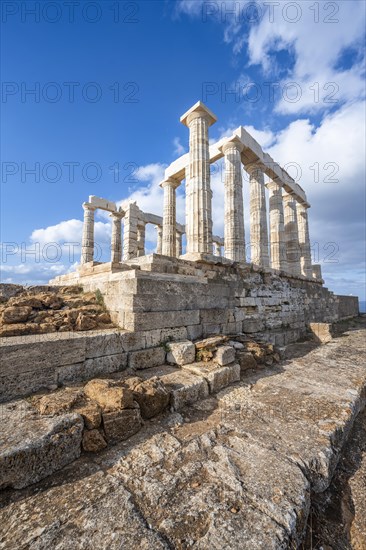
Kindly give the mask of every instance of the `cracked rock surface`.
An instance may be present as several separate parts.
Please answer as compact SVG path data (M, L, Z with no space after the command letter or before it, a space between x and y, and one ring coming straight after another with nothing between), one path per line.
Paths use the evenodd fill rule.
M365 360L365 322L361 320L347 332L328 343L273 368L250 372L237 384L181 410L173 415L166 412L149 422L135 435L128 440L92 456L85 455L47 479L23 490L5 490L0 497L0 548L13 549L145 549L274 549L298 548L304 536L312 499L328 489L357 415L365 408L366 369ZM361 484L356 483L353 496L355 501L366 497ZM361 541L364 519L358 515L354 530Z

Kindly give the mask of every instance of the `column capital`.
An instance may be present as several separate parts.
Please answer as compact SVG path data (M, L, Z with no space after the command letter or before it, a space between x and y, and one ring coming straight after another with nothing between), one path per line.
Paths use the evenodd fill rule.
M86 202L82 203L82 208L85 210L95 211L98 207L90 203Z
M296 200L296 195L292 193L286 192L282 195L284 201L289 202L295 200Z
M265 184L267 188L268 189L272 191L277 191L282 189L283 187L280 181L276 181L278 180L278 178L274 178L270 180Z
M162 181L159 185L161 188L169 187L168 186L173 188L174 189L175 189L181 185L181 183L180 181L175 179L176 178L169 178L167 179Z
M243 151L244 147L244 145L240 140L238 136L234 136L228 141L218 148L218 149L224 153L224 156L228 150L233 149L237 150L240 154Z
M247 164L244 165L245 170L251 175L252 173L260 171L260 172L264 173L263 166L260 162L261 161L257 161L255 162L254 162Z
M185 113L181 116L180 121L183 124L188 127L193 120L197 118L206 118L209 126L213 125L217 120L217 118L212 112L205 104L199 101L194 105Z
M122 219L125 215L125 211L121 210L117 210L119 211L114 211L109 214L109 217L117 219Z

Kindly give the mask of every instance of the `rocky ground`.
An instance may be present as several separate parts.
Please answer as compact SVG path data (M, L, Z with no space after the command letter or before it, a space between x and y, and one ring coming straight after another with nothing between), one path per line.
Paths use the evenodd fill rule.
M85 453L77 460L51 476L25 489L5 489L0 496L0 549L90 549L189 549L274 549L297 548L366 549L365 492L365 443L362 411L365 405L366 368L365 361L365 319L360 319L328 344L315 347L315 343L304 343L289 347L282 362L276 363L275 353L258 347L253 355L246 344L243 354L251 354L262 369L243 368L241 381L216 394L212 394L174 413L165 410L151 420L145 419L143 427L129 439L96 453ZM248 355L242 357L243 365L251 360ZM91 386L88 391L90 397L95 389ZM206 355L198 359L211 361Z
M1 284L0 289L0 336L21 336L31 334L37 334L57 332L94 330L100 328L113 327L109 314L105 308L101 294L97 292L84 293L81 287L76 286L54 287L47 285L43 286L25 287L13 284Z

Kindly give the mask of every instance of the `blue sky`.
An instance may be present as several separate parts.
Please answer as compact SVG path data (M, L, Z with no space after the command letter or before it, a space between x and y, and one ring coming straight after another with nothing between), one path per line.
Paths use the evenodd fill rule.
M70 243L80 243L82 212L81 204L92 194L118 201L133 197L146 212L162 213L162 196L158 185L165 167L187 150L188 134L178 117L200 98L219 117L209 136L214 141L243 124L272 156L289 170L307 192L310 203L310 230L316 261L321 262L327 286L338 293L357 294L365 300L365 241L364 116L365 112L364 51L365 3L357 1L337 2L254 2L150 1L114 2L108 0L100 2L2 2L1 65L2 69L1 198L2 282L42 283L78 262L79 247L70 258ZM212 179L215 233L222 235L223 176L217 171ZM110 231L109 219L102 215L97 218L96 238L107 255ZM183 189L179 190L178 217L184 222ZM154 230L149 229L147 249L154 248ZM243 190L248 203L247 181Z

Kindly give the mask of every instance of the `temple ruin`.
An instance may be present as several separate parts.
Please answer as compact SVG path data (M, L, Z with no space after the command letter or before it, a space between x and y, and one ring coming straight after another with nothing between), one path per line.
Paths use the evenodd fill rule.
M323 286L321 266L312 264L308 216L309 203L304 190L260 146L242 126L231 135L209 146L209 127L217 121L216 117L200 100L180 118L189 131L189 153L180 157L165 170L165 178L160 184L164 191L163 217L142 211L134 201L126 202L120 207L108 200L93 196L83 204L84 212L81 263L76 272L58 277L50 282L57 285L80 284L87 290L100 289L114 322L125 330L179 329L191 339L217 334L250 333L277 345L283 345L304 336L309 322L333 322L345 316L357 314L357 301L350 297L338 297ZM212 229L212 192L210 182L210 165L224 157L224 237L214 236ZM94 215L97 208L110 212L112 223L111 260L104 263L94 261ZM176 191L185 179L185 225L178 224L176 218ZM145 254L145 226L153 223L157 232L156 254ZM246 241L243 203L248 194L250 203L250 263L246 259ZM249 174L249 190L243 189L242 166ZM269 195L269 229L267 225L266 191ZM187 243L183 252L182 244L183 234Z

